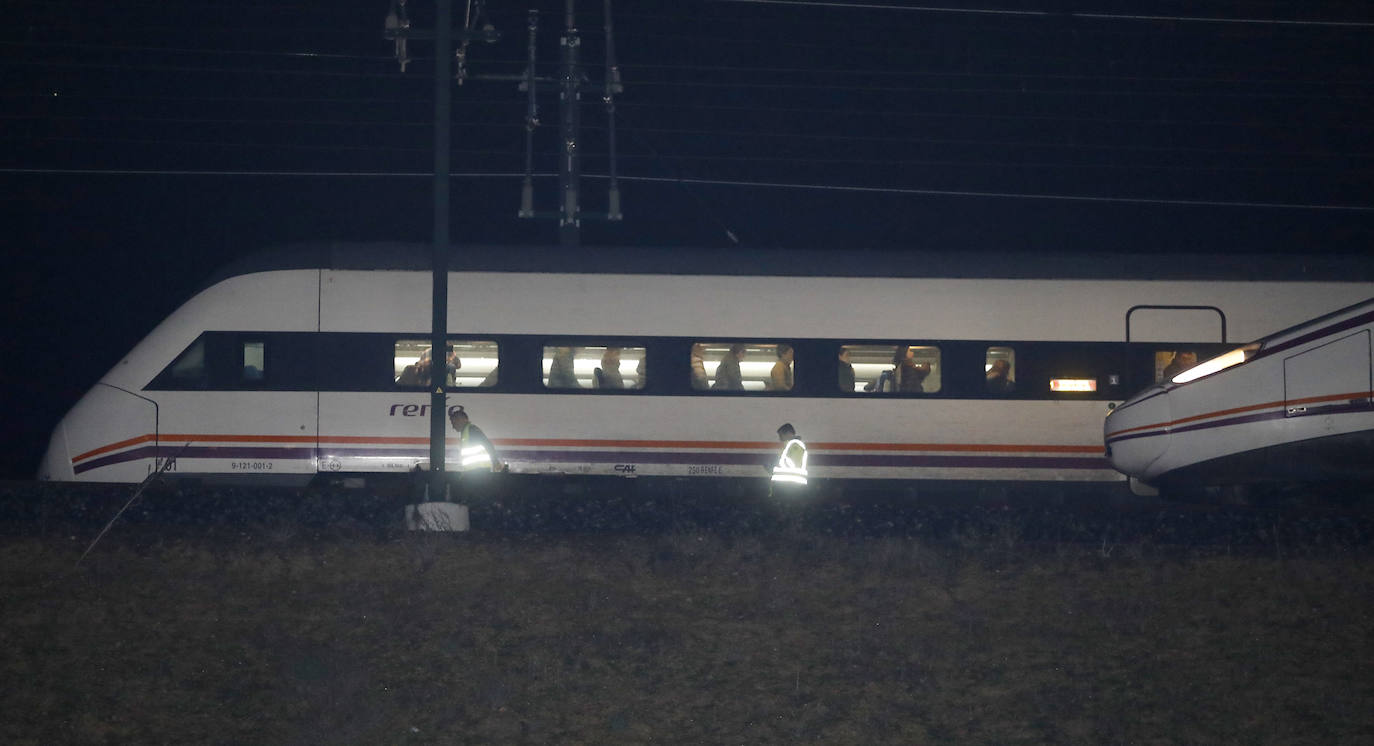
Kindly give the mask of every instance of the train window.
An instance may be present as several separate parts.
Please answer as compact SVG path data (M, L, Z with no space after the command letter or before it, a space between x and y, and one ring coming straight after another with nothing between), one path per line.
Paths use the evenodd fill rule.
M454 349L450 360L450 377L448 382L450 386L465 388L496 386L498 379L499 349L496 341L484 340L458 340L454 339L449 342Z
M851 386L853 391L875 393L931 393L939 391L942 385L941 352L938 347L919 345L887 345L853 344L840 347L840 388ZM852 377L848 374L852 367Z
M784 343L695 342L691 348L689 366L691 388L697 390L730 391L791 391L794 383L794 351L791 345Z
M207 371L205 361L205 339L201 336L170 365L170 377L173 382L182 385L204 385L207 381Z
M646 377L646 348L641 346L583 345L579 346L544 346L542 366L544 386L553 389L637 390L644 388Z
M990 394L1003 395L1014 392L1016 379L1015 350L1009 347L988 347L985 356L986 391Z
M461 388L488 387L496 385L498 377L499 347L495 341L458 339L450 338L446 346L446 386ZM395 342L393 358L393 373L396 384L402 386L428 387L432 345L428 339L400 339Z
M266 371L265 358L265 342L260 340L243 342L241 346L241 380L245 382L262 382Z

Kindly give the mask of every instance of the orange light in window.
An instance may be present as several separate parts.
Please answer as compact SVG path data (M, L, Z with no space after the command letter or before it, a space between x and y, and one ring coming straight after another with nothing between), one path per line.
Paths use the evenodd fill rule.
M1056 392L1095 392L1097 389L1097 383L1096 379L1073 379L1066 378L1062 379L1051 379L1050 384L1051 391Z

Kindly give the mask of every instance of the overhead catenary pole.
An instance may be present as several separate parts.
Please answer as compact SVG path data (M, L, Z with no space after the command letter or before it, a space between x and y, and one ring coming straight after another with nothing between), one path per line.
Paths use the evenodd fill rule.
M533 138L535 130L539 126L537 99L538 80L536 74L536 48L539 11L531 8L528 12L528 38L527 51L528 59L521 87L527 94L527 103L525 124L526 134L525 170L522 188L519 217L524 218L534 217L533 194Z
M565 0L565 33L561 41L563 68L560 92L561 105L560 138L562 147L560 175L560 244L566 247L578 246L580 240L579 236L580 218L579 210L580 152L578 140L580 125L580 73L578 62L580 38L575 19L574 6L575 0Z
M432 278L432 323L430 377L431 404L429 500L442 502L447 496L444 466L447 413L446 389L447 367L446 340L447 336L448 264L450 225L450 132L451 98L450 59L452 47L452 0L436 0L435 55L434 95L435 99L434 152Z
M608 124L608 164L609 180L607 220L618 221L624 218L620 208L620 194L617 175L616 137L614 95L623 90L614 52L614 42L611 0L604 0L603 20L605 43L605 76L603 99L606 109Z

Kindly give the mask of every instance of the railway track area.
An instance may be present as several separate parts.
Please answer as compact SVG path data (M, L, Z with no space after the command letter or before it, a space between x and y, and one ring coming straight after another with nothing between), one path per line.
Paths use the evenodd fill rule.
M0 674L25 684L0 691L0 734L7 743L185 742L346 743L1193 743L1318 744L1367 742L1374 731L1368 626L1374 594L1373 519L1354 506L1122 509L1011 500L974 505L957 496L886 494L785 505L737 496L669 494L524 494L471 502L474 530L460 535L403 531L395 498L355 491L273 491L221 488L148 490L89 552L90 542L128 500L133 488L11 484L0 485Z
M649 485L554 483L545 480L512 489L494 490L467 498L474 535L665 535L700 532L727 535L763 535L784 532L847 538L884 537L1008 547L1073 545L1098 548L1104 554L1126 546L1162 546L1251 553L1364 551L1374 542L1374 503L1369 485L1351 484L1274 491L1263 506L1160 502L1117 504L1093 487L1074 489L1041 485L988 491L984 488L892 486L842 494L822 489L816 494L774 499L753 483L726 483L721 490L667 480ZM409 498L404 491L315 488L301 489L155 485L132 503L113 528L136 526L140 534L213 534L290 529L317 535L349 535L384 540L405 533L402 517ZM0 484L0 522L7 534L90 536L114 517L133 493L134 486L9 482Z

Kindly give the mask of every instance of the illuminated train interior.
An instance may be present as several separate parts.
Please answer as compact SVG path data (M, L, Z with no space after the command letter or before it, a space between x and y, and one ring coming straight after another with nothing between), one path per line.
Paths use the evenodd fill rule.
M469 391L531 394L852 397L1045 400L1120 400L1177 372L1178 368L1229 350L1226 344L1137 342L1049 342L1045 341L742 339L548 337L539 335L475 335L450 337L445 361L447 387ZM147 390L302 391L422 391L429 385L430 343L423 333L362 333L211 331L202 334L145 386Z

